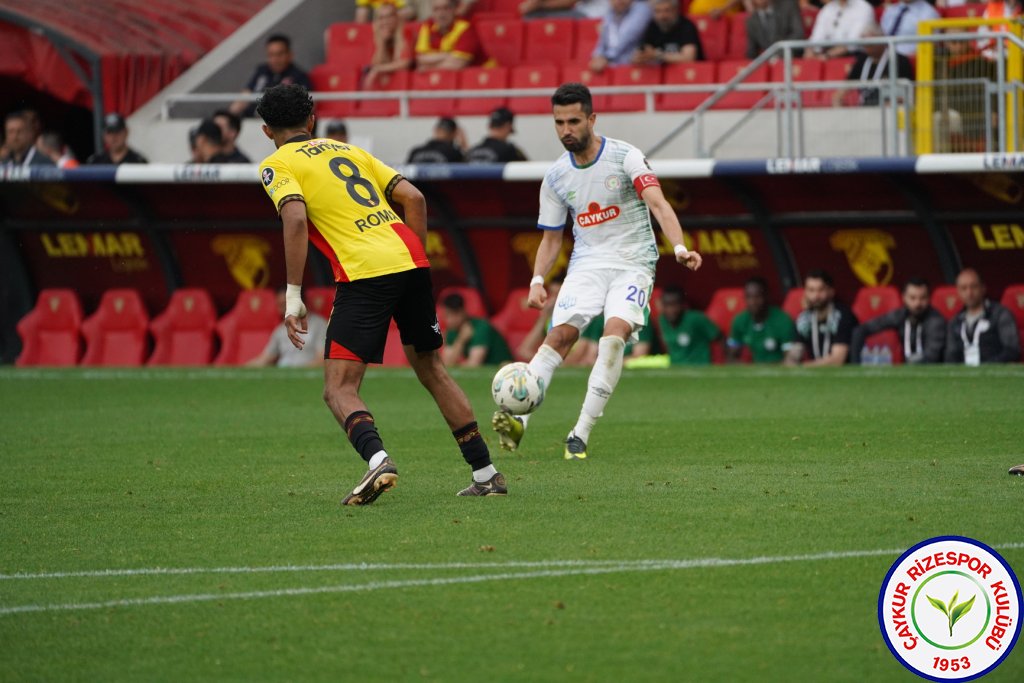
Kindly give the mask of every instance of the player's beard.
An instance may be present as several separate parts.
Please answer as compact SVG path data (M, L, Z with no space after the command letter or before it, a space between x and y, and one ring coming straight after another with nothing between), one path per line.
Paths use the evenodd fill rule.
M570 141L567 141L566 138L562 138L561 141L565 149L570 152L576 154L583 152L588 148L591 140L591 132L584 133L579 139L574 138Z

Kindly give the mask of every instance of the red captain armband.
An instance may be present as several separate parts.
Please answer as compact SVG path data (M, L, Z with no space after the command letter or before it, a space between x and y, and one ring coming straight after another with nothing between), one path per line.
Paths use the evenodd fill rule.
M652 173L645 173L634 179L633 184L638 195L642 195L643 191L647 188L652 187L660 187L659 181L656 175Z

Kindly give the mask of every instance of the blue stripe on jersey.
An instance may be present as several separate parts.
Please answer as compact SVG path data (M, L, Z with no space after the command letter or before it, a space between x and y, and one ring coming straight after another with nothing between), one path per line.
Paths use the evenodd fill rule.
M557 230L562 230L566 227L564 224L559 226L549 226L538 224L538 228L542 230L546 230L550 231Z

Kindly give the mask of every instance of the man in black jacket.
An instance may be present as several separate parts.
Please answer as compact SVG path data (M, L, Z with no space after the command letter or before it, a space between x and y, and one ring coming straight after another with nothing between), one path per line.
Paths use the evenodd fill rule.
M904 362L910 364L942 362L946 335L946 322L944 317L930 305L930 290L927 282L919 278L912 278L905 283L902 291L903 307L877 317L858 326L854 331L851 344L851 363L860 363L860 355L866 339L872 335L890 329L896 330L903 348Z
M509 141L509 137L514 133L514 113L506 108L502 107L494 110L490 113L487 137L477 145L471 148L466 155L466 161L473 163L496 163L526 160L525 154L515 145Z
M1017 361L1020 357L1020 343L1016 323L1011 312L1000 304L985 298L985 287L976 271L968 267L958 275L956 283L957 292L965 307L949 322L944 361L974 366L985 363L1004 363Z
M466 161L459 143L461 133L457 124L452 118L442 117L436 123L433 130L433 137L424 144L411 150L408 156L407 163L415 164L436 163L456 163Z

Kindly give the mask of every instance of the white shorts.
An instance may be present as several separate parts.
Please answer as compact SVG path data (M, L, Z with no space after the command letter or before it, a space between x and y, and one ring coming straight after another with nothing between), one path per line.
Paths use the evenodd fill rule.
M632 324L633 332L629 341L636 343L639 330L647 325L649 314L649 301L653 285L653 278L645 273L623 270L589 270L574 272L567 276L559 292L552 316L552 326L568 324L583 332L594 318L603 313L606 322L614 316Z

